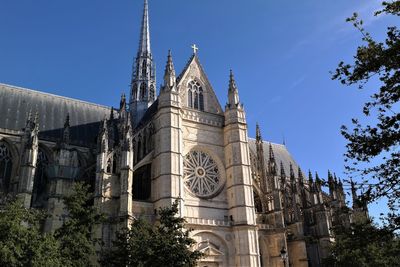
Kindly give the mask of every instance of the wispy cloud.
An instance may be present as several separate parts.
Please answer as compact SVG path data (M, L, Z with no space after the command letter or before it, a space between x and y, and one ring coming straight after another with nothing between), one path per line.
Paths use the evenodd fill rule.
M304 81L307 77L307 75L303 75L293 82L292 83L288 88L288 90L291 90L297 87L304 82Z
M306 46L315 43L324 37L330 44L338 41L345 42L350 38L352 38L356 29L346 22L346 18L351 17L354 12L359 13L359 18L363 20L364 27L367 28L379 20L383 16L374 16L374 13L382 8L380 0L367 0L363 1L362 0L360 5L350 7L346 10L336 15L326 23L322 23L312 32L296 42L292 46L285 55L283 59L288 61L292 58L301 50ZM326 36L328 32L330 36Z

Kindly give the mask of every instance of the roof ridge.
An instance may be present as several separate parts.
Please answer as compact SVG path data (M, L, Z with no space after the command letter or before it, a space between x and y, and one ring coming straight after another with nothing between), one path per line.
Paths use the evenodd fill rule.
M0 87L6 87L17 90L24 91L33 92L39 94L55 97L63 99L70 100L83 103L86 104L103 108L110 109L111 107L90 102L83 100L73 98L69 97L62 96L50 93L39 91L32 89L17 86L3 83L0 83Z
M265 140L261 141L265 144L267 144L271 143L273 145L285 146L286 147L285 145L277 143L272 142L272 141ZM251 137L247 138L250 140L250 139L256 141L256 138Z

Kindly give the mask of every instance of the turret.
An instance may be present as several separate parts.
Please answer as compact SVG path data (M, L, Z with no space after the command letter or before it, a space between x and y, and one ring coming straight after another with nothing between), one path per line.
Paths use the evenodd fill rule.
M253 188L251 176L249 149L247 138L247 127L244 109L239 100L238 90L231 70L229 78L228 101L225 110L224 140L225 162L227 179L226 186L228 199L228 214L232 221L233 232L235 236L241 242L235 242L235 248L236 252L235 263L236 266L260 266L259 257L259 249L253 240L258 240L258 236L256 228L256 222L253 195ZM261 139L258 144L261 146Z

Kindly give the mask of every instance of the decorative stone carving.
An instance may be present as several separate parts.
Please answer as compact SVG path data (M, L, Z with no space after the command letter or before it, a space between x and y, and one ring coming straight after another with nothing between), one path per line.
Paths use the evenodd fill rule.
M184 183L187 189L192 193L198 197L203 198L210 198L214 196L218 192L222 185L218 168L217 164L212 157L208 154L202 151L192 150L186 155L184 163Z

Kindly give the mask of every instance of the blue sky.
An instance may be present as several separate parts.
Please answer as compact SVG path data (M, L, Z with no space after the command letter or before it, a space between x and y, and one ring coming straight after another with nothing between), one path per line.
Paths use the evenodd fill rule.
M371 14L380 7L378 0L306 0L302 1L232 0L149 0L152 49L157 67L158 84L162 83L162 77L168 49L172 49L176 71L180 72L191 54L191 46L194 42L200 48L199 57L222 105L226 103L229 69L234 69L241 99L246 109L250 135L254 137L256 121L260 124L264 139L281 144L284 138L291 153L306 172L309 168L325 178L328 168L343 178L343 157L345 142L339 132L341 124L349 124L351 118L361 115L361 107L371 92L341 86L337 81L331 81L329 71L333 71L340 60L350 61L360 40L360 34L344 19L356 11L365 19L365 26L376 38L382 40L387 25L395 23L394 19L382 18L372 18ZM133 58L137 51L143 0L128 0L110 1L106 0L66 1L42 0L1 0L0 5L0 82L38 90L107 105L117 106L122 92L128 93ZM382 203L371 207L373 215L383 207Z

